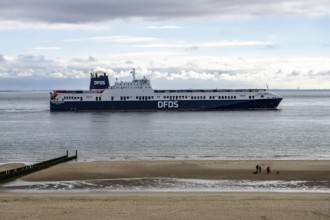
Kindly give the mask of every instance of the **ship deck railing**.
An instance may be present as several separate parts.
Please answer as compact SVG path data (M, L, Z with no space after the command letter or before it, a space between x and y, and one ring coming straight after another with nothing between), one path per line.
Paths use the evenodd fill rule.
M187 93L206 92L265 92L268 90L264 89L190 89L186 90L154 90L155 93ZM52 92L57 93L66 93L73 94L92 93L96 93L103 92L103 88L102 90L55 90Z
M264 89L208 89L204 90L198 89L190 89L188 90L154 90L155 93L187 93L204 92L264 92L268 90Z

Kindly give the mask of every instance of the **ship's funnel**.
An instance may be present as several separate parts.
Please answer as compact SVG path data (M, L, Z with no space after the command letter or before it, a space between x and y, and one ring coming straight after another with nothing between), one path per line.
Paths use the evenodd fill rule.
M99 74L101 73L94 73L96 74L91 73L90 90L99 89L106 89L110 86L108 77L105 73Z

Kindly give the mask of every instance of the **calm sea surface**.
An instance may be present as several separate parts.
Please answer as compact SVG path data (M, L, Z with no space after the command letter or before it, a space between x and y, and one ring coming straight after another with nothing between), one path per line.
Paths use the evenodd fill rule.
M76 149L79 154L79 161L111 160L133 160L148 159L152 160L171 159L321 159L330 160L330 91L297 91L274 91L285 98L277 111L231 111L209 112L184 112L122 113L100 112L86 112L80 113L72 112L50 113L49 108L49 91L0 92L0 163L17 162L32 163L63 155L67 149L73 154Z

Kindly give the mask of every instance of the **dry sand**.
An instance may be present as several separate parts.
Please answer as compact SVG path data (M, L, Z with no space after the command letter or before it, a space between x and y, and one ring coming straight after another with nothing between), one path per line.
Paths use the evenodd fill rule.
M39 193L35 194L27 193L10 193L2 191L0 195L0 219L330 219L330 193L198 193L116 193L75 193L51 194ZM239 179L262 180L307 180L313 182L323 181L325 187L330 188L330 161L213 161L122 161L61 164L45 170L23 177L22 180L33 181L73 180L142 177L165 177L211 179ZM252 174L257 163L261 164L263 169L262 174ZM271 174L266 174L265 169L269 164L272 169Z
M8 220L15 219L71 219L171 219L261 219L265 220L269 219L288 219L292 220L313 219L330 219L330 198L329 194L265 193L113 193L91 194L6 194L0 194L0 219L4 219Z

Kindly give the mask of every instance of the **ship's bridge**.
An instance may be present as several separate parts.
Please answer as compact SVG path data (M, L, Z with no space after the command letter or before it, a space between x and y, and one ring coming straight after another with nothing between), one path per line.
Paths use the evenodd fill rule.
M152 89L151 85L150 80L144 77L143 79L136 79L135 76L135 70L134 68L131 72L131 73L133 76L133 81L131 82L119 82L117 80L113 86L111 86L111 89Z

